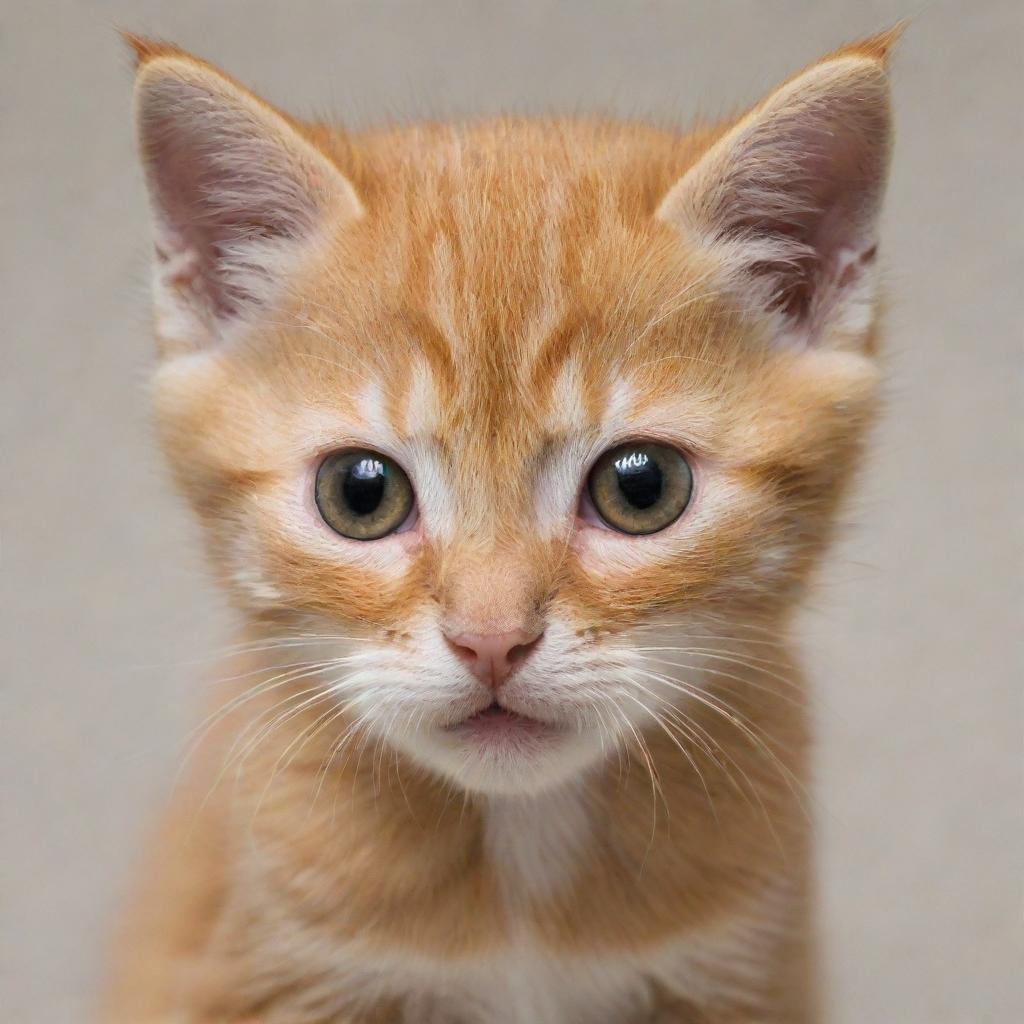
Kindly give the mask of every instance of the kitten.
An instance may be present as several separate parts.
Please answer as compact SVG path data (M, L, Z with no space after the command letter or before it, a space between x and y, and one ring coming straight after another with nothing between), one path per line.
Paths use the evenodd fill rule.
M739 117L686 134L610 120L501 118L465 124L426 123L353 135L282 114L213 67L173 47L135 39L137 128L155 225L156 416L177 484L200 519L210 561L246 628L169 812L119 947L105 1020L123 1022L558 1024L801 1022L817 1020L809 828L801 791L808 773L806 688L788 645L789 619L822 550L875 408L878 334L876 236L891 141L887 59L897 30L829 54Z

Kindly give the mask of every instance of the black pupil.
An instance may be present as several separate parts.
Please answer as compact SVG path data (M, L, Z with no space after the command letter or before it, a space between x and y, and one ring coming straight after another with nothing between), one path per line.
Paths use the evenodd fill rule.
M618 485L626 501L633 507L640 510L646 510L658 502L662 495L663 487L663 476L660 466L645 453L640 451L632 451L615 460L614 465L616 470Z
M377 510L383 499L387 483L386 466L376 458L366 457L353 463L345 473L342 490L345 502L349 509L357 515L367 515Z

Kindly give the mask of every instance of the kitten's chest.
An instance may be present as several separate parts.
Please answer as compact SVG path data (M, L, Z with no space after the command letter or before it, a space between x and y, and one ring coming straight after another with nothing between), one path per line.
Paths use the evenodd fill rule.
M606 846L579 790L568 790L529 801L491 801L478 837L490 884L487 907L469 899L437 929L444 902L408 916L404 933L376 931L370 926L337 929L295 918L288 928L292 982L276 998L286 1007L298 996L317 1007L318 1019L341 1023L366 1007L390 1007L388 1021L397 1024L643 1024L655 1020L661 998L689 1001L757 984L767 956L776 904L758 897L701 922L680 918L675 929L640 928L650 908L650 893L626 901L592 864L596 851ZM580 918L599 922L601 927L580 928Z
M381 959L379 953L363 955L357 946L340 952L345 974L353 973L374 990L402 1007L401 1024L641 1024L649 1019L646 1012L651 986L642 963L626 955L555 949L535 928L536 906L559 900L571 885L593 841L592 826L579 790L568 790L527 800L491 800L484 816L482 842L497 887L504 933L495 945L463 956L440 956L406 950Z
M442 964L414 979L406 1000L406 1021L443 1024L599 1024L642 1021L647 988L642 973L624 957L560 954L543 944L531 927L527 906L556 898L570 883L593 838L592 827L579 790L571 789L527 801L492 800L485 816L484 844L501 890L509 932L507 943L494 953Z

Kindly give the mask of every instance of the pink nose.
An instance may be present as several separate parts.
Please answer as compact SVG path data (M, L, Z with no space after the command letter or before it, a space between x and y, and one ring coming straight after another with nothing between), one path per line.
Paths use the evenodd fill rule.
M445 634L449 644L480 681L495 689L499 688L509 677L517 665L527 658L534 649L542 633L513 630L507 632L486 634L464 633Z

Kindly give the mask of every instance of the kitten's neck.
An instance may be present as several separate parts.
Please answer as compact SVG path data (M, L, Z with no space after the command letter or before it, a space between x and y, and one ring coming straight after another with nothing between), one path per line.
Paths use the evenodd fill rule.
M589 801L587 782L579 780L533 794L518 796L490 796L477 798L482 810L484 849L496 872L498 882L508 899L545 899L569 883L575 865L593 843L595 828L594 813Z

